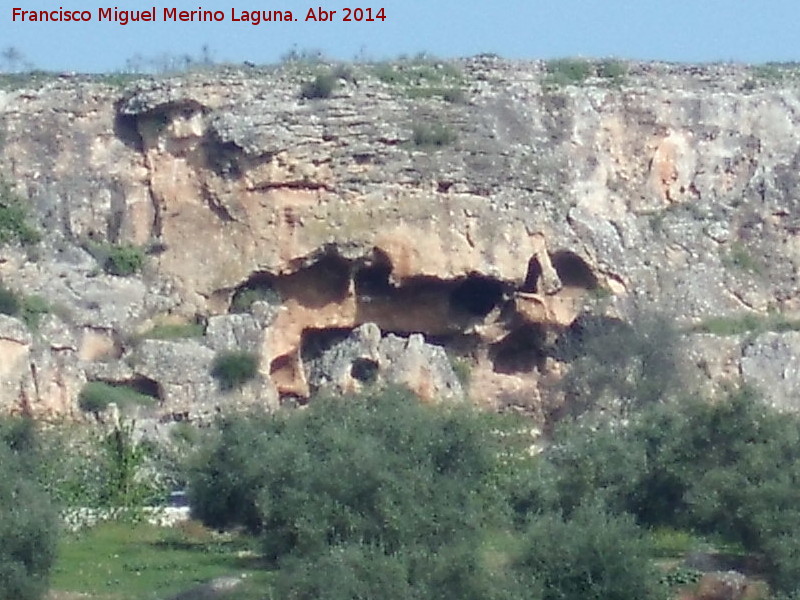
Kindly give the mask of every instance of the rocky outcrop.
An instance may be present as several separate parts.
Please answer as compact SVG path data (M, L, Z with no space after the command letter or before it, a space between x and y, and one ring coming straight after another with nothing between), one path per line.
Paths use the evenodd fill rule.
M393 335L382 336L380 329L373 323L366 323L356 329L341 341L336 341L327 348L317 347L305 361L309 372L308 383L311 390L331 390L341 393L354 393L374 385L392 384L405 386L427 401L446 400L464 400L464 392L443 347L425 343L423 335L413 334L406 338Z
M355 76L341 81L330 99L301 99L300 86L324 66L292 65L266 69L224 69L136 81L121 89L87 77L55 78L34 88L0 91L0 170L29 204L45 239L34 251L11 246L0 249L0 278L22 295L39 294L57 308L61 339L54 348L45 336L0 335L3 410L71 413L76 393L86 379L144 378L153 382L165 412L204 402L225 403L206 372L215 352L237 346L259 353L261 377L244 396L274 404L279 396L307 397L319 377L307 361L309 339L347 334L371 322L381 331L379 345L399 345L391 364L404 364L420 393L446 393L450 379L425 378L423 357L435 342L468 364L470 398L495 405L540 403L541 380L558 376L565 366L542 350L591 303L596 311L622 318L641 305L672 315L685 327L728 315L800 312L797 169L800 144L797 91L760 79L745 66L630 64L623 80L590 79L579 85L556 86L547 80L544 64L479 57L449 64L399 63L392 83L371 65L353 65ZM762 385L772 381L765 373L785 373L773 402L796 410L797 380L789 374L794 354L768 345L735 350L721 370ZM87 250L97 243L137 244L147 254L144 272L136 277L110 276ZM140 343L142 331L163 319L207 323L204 338ZM704 338L711 370L728 341ZM464 102L446 102L441 86L460 88ZM399 367L379 365L382 378L401 381ZM438 145L425 145L424 131L445 131ZM331 372L319 376L347 387L356 383ZM132 365L109 367L108 363L128 358Z

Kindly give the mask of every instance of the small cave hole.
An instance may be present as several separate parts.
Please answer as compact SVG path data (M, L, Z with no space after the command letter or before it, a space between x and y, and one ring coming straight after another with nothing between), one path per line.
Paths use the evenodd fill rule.
M324 353L335 345L345 340L351 333L353 329L343 328L326 328L322 329L306 329L303 331L301 344L301 357L304 363L310 362L321 357Z
M151 397L160 401L161 399L161 389L158 382L146 377L137 377L121 384L140 394Z
M532 371L541 367L546 356L544 348L545 342L545 334L542 326L530 324L516 329L508 334L501 340L490 347L490 355L493 365L493 369L496 373L513 374Z
M519 290L523 292L534 293L538 292L538 285L543 272L541 265L537 257L533 256L529 261L525 279L523 285Z
M339 302L346 297L350 289L351 275L351 270L349 261L337 255L330 254L322 256L314 263L280 279L279 288L287 297L295 298L302 304L310 308L318 308L333 302Z
M564 286L582 288L590 290L598 288L598 281L591 269L584 260L574 253L569 251L559 251L554 253L550 256L552 264Z
M356 295L360 297L388 296L394 289L389 280L391 273L391 266L384 264L378 264L359 269L354 276L354 282Z
M352 362L350 373L353 378L365 384L372 384L376 382L378 376L379 366L377 362L373 360L364 358L358 358Z
M229 313L244 313L249 312L253 304L257 301L262 301L278 306L281 302L281 298L279 293L275 287L275 276L268 273L260 272L255 272L243 283L235 290L230 302Z
M501 283L493 279L473 275L460 282L452 291L450 295L450 306L457 311L464 312L477 317L485 317L502 301L504 289Z

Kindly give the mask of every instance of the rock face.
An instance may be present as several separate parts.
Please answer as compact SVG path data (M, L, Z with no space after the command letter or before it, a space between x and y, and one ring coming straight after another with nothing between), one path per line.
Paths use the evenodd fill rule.
M373 323L367 323L357 328L342 341L336 342L326 349L318 348L313 351L317 356L305 357L309 372L309 385L315 391L328 388L341 393L357 392L368 386L385 382L408 387L424 400L463 400L464 392L450 361L442 347L425 343L423 335L413 334L405 339L392 334L382 337L380 329Z
M479 57L448 64L404 62L391 66L354 65L330 98L301 99L300 87L326 66L292 65L266 69L227 69L135 81L122 88L89 77L53 78L29 88L0 90L0 171L27 203L44 239L34 250L8 245L0 249L0 278L21 295L39 294L55 309L44 328L32 335L15 319L0 320L0 408L41 414L74 414L76 394L87 379L150 385L164 412L181 412L199 403L226 404L207 372L215 352L236 346L259 354L261 375L241 393L242 400L275 403L280 396L305 397L324 380L341 389L357 386L360 370L375 362L380 378L408 383L423 395L462 395L436 346L462 358L472 372L469 396L497 405L499 395L526 395L536 404L541 380L561 368L542 354L542 343L572 323L590 301L600 312L623 317L635 306L654 306L688 326L715 317L798 313L800 124L796 91L743 66L631 64L622 80L591 78L577 86L549 84L544 64ZM796 342L790 334L777 334L734 354L725 369L756 384L773 382L764 373L783 372L774 403L797 409ZM141 276L109 276L89 250L102 243L139 245L147 255ZM206 323L205 336L194 340L138 341L154 323ZM325 336L340 336L344 341L311 366L304 357ZM708 358L729 342L706 340Z

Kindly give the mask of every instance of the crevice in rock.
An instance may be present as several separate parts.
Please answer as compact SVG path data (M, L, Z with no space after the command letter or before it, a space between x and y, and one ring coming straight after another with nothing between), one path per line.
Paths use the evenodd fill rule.
M569 251L563 250L551 253L550 258L554 268L564 286L592 290L598 288L598 281L592 270L586 262L576 254Z
M285 181L263 182L247 188L252 191L268 191L278 189L303 190L308 191L317 191L322 190L329 191L333 191L333 188L323 182L288 180Z
M494 372L508 375L528 372L542 368L547 354L545 346L546 342L546 333L543 325L527 324L512 330L503 338L489 347L489 357L492 362Z
M525 279L520 291L530 293L537 293L540 279L542 277L543 271L542 267L537 257L533 256L529 261Z

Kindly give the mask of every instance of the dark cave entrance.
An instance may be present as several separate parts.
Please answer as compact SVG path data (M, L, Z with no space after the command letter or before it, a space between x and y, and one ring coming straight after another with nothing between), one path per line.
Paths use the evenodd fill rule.
M229 309L229 313L241 313L248 312L255 301L264 301L270 304L280 304L281 300L280 295L275 286L277 277L267 272L253 272L247 280L236 288L231 298Z
M495 372L508 375L533 371L538 368L542 368L546 357L545 345L546 341L546 334L543 326L536 324L527 324L510 332L501 340L490 346L489 355Z
M370 297L387 296L391 294L395 289L390 282L391 266L387 264L377 264L360 268L354 275L354 282L355 292L358 297Z
M502 302L504 295L504 285L497 280L480 276L471 275L454 287L450 294L449 300L450 306L455 312L465 313L475 317L485 317L497 306Z
M567 287L580 288L591 290L598 288L598 281L591 269L584 260L574 253L569 251L558 251L550 255L551 261L563 285Z

